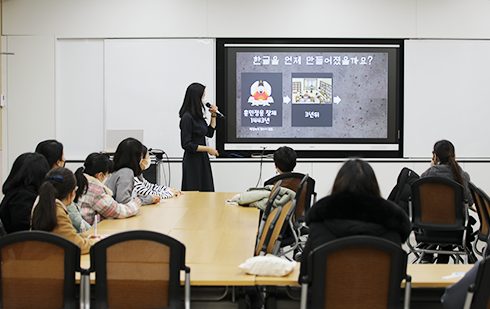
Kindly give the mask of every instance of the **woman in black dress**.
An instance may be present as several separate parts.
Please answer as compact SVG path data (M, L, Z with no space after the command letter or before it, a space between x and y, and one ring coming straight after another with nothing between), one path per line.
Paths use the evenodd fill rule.
M181 147L185 150L183 160L182 191L205 191L214 192L214 186L211 168L208 154L215 156L219 155L216 149L207 146L206 137L213 137L216 124L216 115L217 107L213 105L209 110L211 113L211 120L209 126L206 122L203 113L204 109L203 100L205 96L205 86L198 83L193 83L187 88L183 104L179 112L181 136Z

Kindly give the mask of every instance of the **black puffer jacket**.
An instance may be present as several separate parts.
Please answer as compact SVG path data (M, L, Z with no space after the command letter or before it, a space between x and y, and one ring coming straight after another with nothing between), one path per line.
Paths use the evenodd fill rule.
M327 242L344 237L360 235L365 235L379 237L386 239L401 245L408 237L411 230L411 224L407 215L399 206L382 198L370 197L362 195L348 194L335 194L324 198L318 201L308 212L306 216L306 222L309 227L309 235L301 261L301 269L300 278L307 273L307 259L308 255L313 249L318 247Z

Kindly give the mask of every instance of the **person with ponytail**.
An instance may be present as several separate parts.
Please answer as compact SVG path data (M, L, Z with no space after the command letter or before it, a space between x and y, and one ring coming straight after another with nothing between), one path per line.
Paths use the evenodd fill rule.
M73 173L69 170L63 167L57 167L48 172L45 179L39 190L39 196L35 203L32 211L31 230L41 230L51 232L70 240L81 248L81 254L88 254L91 246L101 238L101 235L90 235L87 233L78 234L74 228L68 214L66 207L72 203L76 195L77 185L76 179Z
M45 157L40 154L34 153L25 153L17 157L13 164L12 168L9 175L3 185L2 190L4 197L0 205L0 218L7 233L10 233L30 229L30 223L31 211L39 189L47 172L49 171L50 167Z
M468 201L468 205L472 206L473 200L468 184L470 180L470 177L468 173L462 170L455 158L455 149L453 144L447 140L440 140L434 144L434 147L432 152L433 156L431 162L431 167L421 174L421 178L430 177L441 177L453 180L457 182L463 186L465 190L465 197Z
M420 178L431 177L440 177L453 180L460 184L464 187L465 197L468 202L468 206L473 205L473 199L469 187L470 176L467 172L463 171L456 160L455 153L455 147L449 140L440 140L435 143L433 147L431 165L425 172L421 174ZM472 226L477 222L472 216L469 216L469 222L467 228L467 234L466 243L467 247L471 253L469 257L469 261L474 263L477 259L472 250L472 246L471 242L475 239ZM437 264L447 264L449 261L449 255L445 255L439 254L437 258ZM425 254L422 263L434 263L434 256L429 254ZM451 250L451 246L443 246L442 250ZM428 236L436 232L427 232Z
M74 203L79 210L83 218L88 224L92 225L98 213L100 216L99 221L105 218L126 218L139 214L141 202L139 198L135 198L126 203L119 203L112 197L113 193L110 189L103 184L109 173L112 172L113 163L106 154L98 153L92 153L86 159L83 166L77 169L75 173L78 185L75 198Z
M134 177L139 177L143 171L141 164L145 154L143 154L143 146L139 140L130 137L120 142L113 157L114 165L114 171L107 179L105 184L113 193L113 198L119 203L128 204L132 199L139 198L142 205L154 204L160 202L160 197L156 195L141 195L134 192Z
M163 199L173 197L184 193L179 190L161 185L155 184L148 182L144 177L142 173L140 176L135 176L134 179L135 182L134 187L135 192L142 195L156 195ZM141 170L145 170L149 168L151 163L149 153L147 147L143 145L142 152L144 156L140 163Z

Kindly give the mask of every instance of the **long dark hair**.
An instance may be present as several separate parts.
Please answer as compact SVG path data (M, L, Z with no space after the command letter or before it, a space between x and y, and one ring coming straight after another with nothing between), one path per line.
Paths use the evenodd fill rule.
M346 161L337 174L332 190L332 194L341 193L348 193L365 195L375 197L381 197L380 191L376 176L371 166L367 162L357 159Z
M181 108L179 112L179 116L181 119L185 112L189 112L194 119L204 119L204 115L203 113L204 107L202 103L202 98L205 90L205 86L199 83L193 83L189 85L186 91L183 103Z
M37 193L45 176L50 169L51 168L43 155L35 153L25 153L17 157L13 164L12 168L9 175L3 184L2 191L4 195L19 187L23 187L31 190Z
M142 143L134 138L127 138L120 143L117 148L114 157L114 171L117 171L122 168L129 168L134 171L134 176L141 176L142 170L140 166L140 162L142 158Z
M44 155L47 160L50 167L51 168L55 165L57 161L61 161L62 160L63 152L63 145L59 142L55 140L51 139L53 140L46 140L39 143L36 148L34 152Z
M79 197L86 193L88 187L88 183L87 178L83 175L84 173L93 176L101 172L104 174L112 172L113 166L113 162L109 159L108 155L101 153L91 153L86 159L83 166L76 170L75 175L77 181L78 187L74 201L75 203L78 202Z
M464 183L460 166L455 159L455 152L454 145L450 141L446 140L440 140L434 144L434 154L438 157L440 164L446 165L450 165L452 174L455 181L459 183L464 187Z
M57 167L48 172L44 181L39 190L39 200L37 205L35 206L32 217L32 229L36 230L53 231L58 224L56 216L56 199L63 200L75 189L77 183L74 175L70 170L63 167Z

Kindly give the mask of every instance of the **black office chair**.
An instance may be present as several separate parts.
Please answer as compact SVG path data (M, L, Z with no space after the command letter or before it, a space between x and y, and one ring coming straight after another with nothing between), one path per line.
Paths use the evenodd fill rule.
M6 236L7 234L7 233L1 220L0 221L0 237Z
M309 253L307 265L307 275L302 278L301 308L306 309L307 297L311 303L311 308L361 308L365 309L398 308L400 303L401 289L402 280L406 280L405 287L404 308L409 308L411 291L411 277L406 274L407 260L407 254L401 247L390 241L380 238L369 236L352 236L338 239L324 244Z
M280 236L278 240L281 251L280 255L284 255L294 250L298 253L294 255L295 260L299 261L301 257L301 253L303 250L304 245L304 241L301 241L300 237L306 235L306 233L301 232L305 230L304 220L304 216L305 212L304 209L298 209L297 205L305 205L304 201L306 194L297 194L294 199L294 214L287 217L289 223L285 225L286 229ZM303 178L298 186L298 192L303 192L303 190L307 185L310 178L307 173ZM287 246L291 247L288 249L283 251L283 248ZM279 250L276 250L276 254L279 254Z
M303 217L309 209L311 205L315 203L317 194L315 191L315 180L308 176L308 180L305 187L303 186L300 196L300 202L296 208L299 213L297 213L297 217ZM263 185L269 185L274 184L281 179L282 183L281 186L290 189L298 194L298 189L301 182L306 175L305 174L292 172L293 173L285 173L277 175L267 180Z
M488 258L481 261L478 266L478 270L476 278L475 283L469 286L463 309L471 309L490 308L490 264Z
M180 270L186 271L185 281L185 309L190 308L190 268L185 266L185 246L176 240L166 235L149 231L129 231L113 235L100 241L91 247L90 253L91 267L89 271L96 273L95 294L95 308L180 308Z
M258 249L259 243L263 233L266 222L271 212L273 207L273 203L279 193L281 188L282 180L278 180L274 185L270 193L265 210L262 212L261 210L261 219L259 223L259 225L256 242L256 250Z
M459 263L461 255L469 256L470 252L467 246L466 241L467 236L466 229L468 222L468 208L467 203L464 198L464 188L458 183L449 179L437 177L426 177L418 180L412 184L412 197L409 203L409 215L412 222L416 240L418 244L414 248L407 239L407 244L417 257L414 263L419 263L426 254L442 254L449 255L454 259L455 263ZM455 248L449 251L447 247Z
M273 246L270 247L271 239L274 232L279 221L282 211L282 205L273 209L268 216L264 224L261 235L257 242L255 250L255 256L264 255L267 253L271 253Z
M75 281L75 273L80 271L80 247L64 238L52 233L41 231L20 231L0 238L0 259L1 263L0 274L0 292L1 308L79 308L76 299L77 289Z
M477 187L471 182L469 184L469 188L473 198L474 203L476 207L480 223L479 229L476 233L477 237L474 247L475 252L481 256L486 258L488 246L490 242L490 233L489 226L490 218L489 214L490 206L490 199L484 191ZM485 243L485 244L482 250L478 250L477 243L480 241Z

